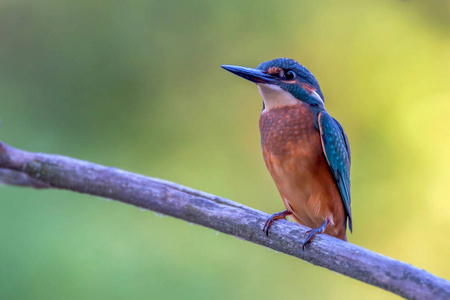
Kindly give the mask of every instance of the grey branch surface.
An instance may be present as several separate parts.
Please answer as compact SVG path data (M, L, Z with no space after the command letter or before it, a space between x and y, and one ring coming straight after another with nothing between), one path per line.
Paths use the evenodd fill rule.
M450 299L450 282L413 266L323 234L316 236L303 252L301 245L307 228L303 226L283 220L273 223L269 237L265 236L262 230L263 224L270 215L230 200L185 187L177 184L79 160L57 155L34 153L19 150L0 142L0 182L11 185L26 186L37 188L51 188L64 189L112 199L205 226L304 260L308 262L331 270L381 288L410 299Z

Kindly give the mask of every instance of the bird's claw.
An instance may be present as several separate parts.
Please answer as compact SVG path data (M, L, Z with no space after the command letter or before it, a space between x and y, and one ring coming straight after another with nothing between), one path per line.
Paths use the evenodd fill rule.
M307 231L306 231L305 235L306 237L303 243L302 244L302 250L305 251L306 245L311 242L312 238L318 233L320 232L320 231L316 229L312 229Z
M266 236L268 236L270 227L275 220L282 219L286 217L287 216L292 214L292 212L286 210L284 211L278 212L271 215L266 221L264 226L262 230L265 232Z
M271 217L269 217L266 221L264 226L262 230L264 231L262 232L266 232L265 233L268 238L269 229L274 220L272 215Z
M305 251L306 245L311 242L311 241L316 234L320 234L324 233L325 230L330 221L328 220L330 219L326 219L320 227L308 230L305 234L307 236L302 244L302 250Z

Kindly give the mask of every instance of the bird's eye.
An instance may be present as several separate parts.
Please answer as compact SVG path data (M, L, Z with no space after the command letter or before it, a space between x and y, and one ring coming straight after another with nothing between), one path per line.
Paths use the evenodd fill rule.
M292 80L296 78L296 73L294 71L290 70L286 72L285 76L286 80Z

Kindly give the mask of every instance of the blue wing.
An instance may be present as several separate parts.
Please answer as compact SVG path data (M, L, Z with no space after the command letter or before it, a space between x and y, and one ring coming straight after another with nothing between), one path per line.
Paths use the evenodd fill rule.
M341 125L325 111L319 112L318 120L323 150L334 179L337 185L346 211L348 224L350 231L352 231L351 200L350 189L350 172L351 156L350 149L347 137Z

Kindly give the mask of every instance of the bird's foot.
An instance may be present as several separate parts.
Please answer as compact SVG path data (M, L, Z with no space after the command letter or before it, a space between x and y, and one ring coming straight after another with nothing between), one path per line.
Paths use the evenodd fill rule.
M264 226L262 230L265 232L266 236L268 236L269 230L270 227L275 220L282 219L286 217L287 216L292 214L293 213L287 210L286 210L284 211L278 212L271 215L266 221Z
M306 231L306 237L302 245L302 250L304 251L307 244L310 243L313 238L316 234L320 234L324 233L325 230L330 221L329 219L326 219L322 224L320 227Z

